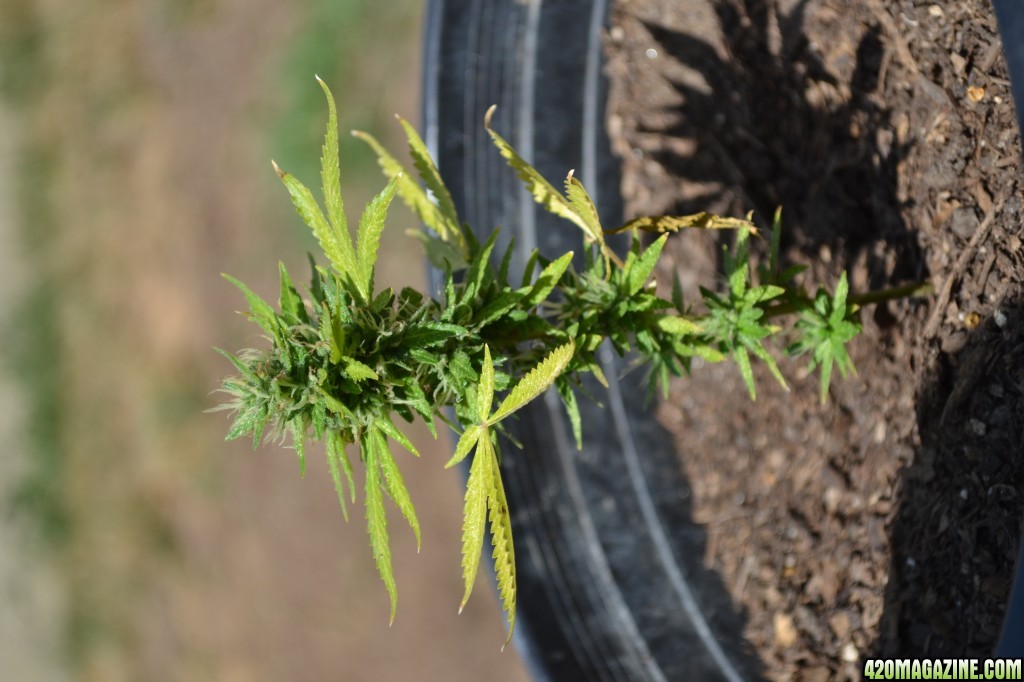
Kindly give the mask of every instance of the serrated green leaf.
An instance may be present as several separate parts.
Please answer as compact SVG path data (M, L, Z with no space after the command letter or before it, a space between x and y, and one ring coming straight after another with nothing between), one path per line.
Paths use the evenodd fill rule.
M279 262L279 269L281 288L281 293L279 302L282 313L293 318L293 322L308 323L309 319L305 306L283 262Z
M556 188L551 185L538 171L519 155L509 143L491 128L490 122L496 107L492 106L485 115L485 126L496 147L509 164L516 172L536 202L549 212L571 221L582 229L586 235L601 242L603 238L591 235L589 224L575 212L569 203Z
M417 457L421 456L409 438L396 427L389 417L379 417L375 423L377 428L390 437L412 454Z
M345 487L339 466L343 457L347 463L347 457L344 452L344 445L341 441L340 435L335 432L328 432L326 442L326 455L331 475L345 521L349 521L347 506L345 499ZM346 472L353 500L355 493L350 464Z
M483 307L478 312L474 317L474 322L477 327L480 328L497 319L520 303L525 294L521 291L504 290Z
M369 202L362 215L358 229L357 250L357 257L360 275L360 285L365 297L369 299L373 296L374 271L379 249L380 236L384 228L389 206L396 192L398 178L393 178L385 188Z
M361 131L353 131L353 135L367 143L377 156L378 163L387 178L400 177L397 190L399 196L409 209L414 212L421 222L439 235L442 240L454 244L459 252L463 261L465 260L466 248L460 225L457 220L453 223L436 204L432 202L422 187L409 175L405 173L403 167L373 136Z
M280 339L280 333L277 315L269 304L253 292L249 287L239 280L227 274L222 273L222 277L238 288L244 295L250 307L251 317L267 334L276 339Z
M425 144L413 126L399 115L398 119L406 134L409 146L410 155L422 181L435 198L437 207L444 218L447 225L452 227L457 233L460 222L452 199L427 149Z
M295 177L279 168L275 163L274 168L290 195L294 206L305 223L310 227L336 272L348 282L353 274L358 272L353 248L346 227L344 232L332 226L324 216L310 191ZM349 293L361 293L357 289ZM356 287L355 281L350 285Z
M832 310L829 319L830 326L837 327L845 318L847 314L847 307L848 283L846 271L843 271L837 284L832 303Z
M828 389L830 384L833 361L831 349L829 346L824 346L819 368L820 376L819 382L820 400L821 404L827 403Z
M657 327L663 331L678 337L700 333L702 330L701 326L687 318L675 315L666 315L668 316L659 317L656 323Z
M753 305L776 298L784 294L787 291L782 287L771 285L764 285L749 290L745 293L743 298L744 302Z
M692 350L694 355L708 362L715 363L721 362L725 360L726 356L718 350L707 345L695 345Z
M493 401L495 377L494 372L494 367L490 353L489 346L484 344L484 358L480 375L480 380L477 391L477 419L480 424L485 422L490 411Z
M460 302L464 303L472 297L479 293L487 280L490 273L489 257L495 246L499 231L495 229L489 236L482 249L474 255L465 279L466 285Z
M267 417L265 412L260 406L256 405L239 413L236 417L225 439L229 441L250 433L254 434L253 445L254 449L258 444L259 438L258 434L261 434Z
M323 400L328 409L329 409L335 413L349 419L355 418L353 414L343 403L333 396L332 396L321 388L318 388L318 400Z
M354 381L359 382L369 379L379 380L379 377L373 369L361 362L353 358L346 357L342 359L346 375Z
M535 398L548 388L566 368L574 355L575 349L575 343L571 341L554 350L541 362L522 378L487 421L490 425L497 423L525 405Z
M523 298L523 307L531 307L544 301L551 293L571 263L574 253L569 251L556 260L548 264L541 272L528 294Z
M421 531L414 507L400 471L386 443L386 432L379 428L381 422L377 422L378 430L371 436L377 449L380 466L386 491L410 526L414 533L417 543L417 552L421 547Z
M600 219L592 199L581 182L574 177L574 173L571 169L565 181L565 188L570 207L573 211L587 226L585 231L590 240L595 241L603 250L604 244L604 234L600 223Z
M785 391L789 391L789 386L778 367L776 361L760 343L756 342L752 342L748 346L751 352L768 366L770 372Z
M327 306L324 306L321 313L319 332L321 340L327 344L330 350L329 359L331 363L336 364L340 362L343 356L345 340L343 328L338 320L332 316Z
M215 351L229 360L232 364L242 375L249 384L255 385L259 383L259 379L246 364L234 355L229 352L219 348L214 348Z
M532 281L533 271L539 262L540 256L539 252L536 248L531 251L524 268L521 284L521 287L531 286Z
M372 553L380 576L386 587L391 603L390 622L394 621L397 604L397 590L393 573L386 517L381 486L377 451L370 443L364 440L362 447L365 458L366 481L365 486L365 503Z
M513 634L515 622L517 589L515 557L510 513L501 477L496 450L490 445L488 454L491 459L490 468L492 479L487 501L490 521L490 530L493 549L492 555L499 594L508 619L509 629L505 644L509 642ZM479 452L478 456L485 453Z
M756 389L754 381L753 372L749 357L747 351L744 347L741 346L734 348L733 355L752 400L756 400Z
M403 342L407 347L418 348L427 348L441 344L450 339L465 335L470 332L464 327L450 323L430 321L408 328L404 333Z
M742 228L737 235L735 249L733 254L726 253L726 268L730 291L734 299L740 300L744 297L749 279L749 261L747 243L749 231Z
M556 387L566 408L567 414L569 418L575 442L578 450L582 450L582 431L581 418L577 398L574 391L568 381L563 380L556 382Z
M323 195L328 219L336 234L348 236L347 218L345 217L340 185L338 122L337 112L334 98L330 90L324 81L317 77L328 103L328 123L322 148L321 161L321 174Z
M467 602L472 590L478 570L486 524L487 498L493 484L493 458L490 452L490 436L486 427L480 430L478 446L471 465L465 496L462 536L462 566L465 591L459 610L461 612Z
M631 296L640 291L652 273L666 241L668 235L663 235L653 243L638 257L633 261L626 274L626 293Z
M481 425L472 425L464 430L458 442L453 455L445 465L445 469L450 468L463 460L469 453L477 443L480 437L482 429Z
M684 296L681 281L677 270L673 270L672 303L678 313L685 314Z
M299 460L300 468L300 477L304 478L306 471L305 448L305 428L300 428L300 424L296 424L293 420L291 427L293 438L293 446L296 451Z

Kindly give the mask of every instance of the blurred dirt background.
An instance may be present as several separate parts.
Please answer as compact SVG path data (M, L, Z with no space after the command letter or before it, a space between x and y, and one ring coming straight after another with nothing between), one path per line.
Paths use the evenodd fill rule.
M424 458L402 462L424 528L423 554L398 522L392 528L400 602L395 626L387 627L387 596L374 570L362 518L344 524L325 468L314 455L307 478L300 479L293 451L269 445L252 452L246 444L222 442L228 424L223 414L203 414L219 400L212 392L231 367L211 350L259 343L254 327L233 312L245 306L219 272L237 275L266 298L275 299L277 259L299 274L313 245L269 166L271 157L313 186L326 109L312 74L323 76L338 97L343 127L368 129L397 151L403 146L393 112L417 120L420 3L314 0L286 4L267 0L4 0L0 7L0 303L4 373L0 394L2 513L0 525L0 680L525 680L514 650L500 651L503 623L485 572L464 614L456 614L461 593L458 544L461 501L459 474L440 468L449 443L418 434ZM379 268L386 285L423 284L420 253L401 233L413 218L396 209ZM343 135L342 174L350 214L382 185L370 155Z

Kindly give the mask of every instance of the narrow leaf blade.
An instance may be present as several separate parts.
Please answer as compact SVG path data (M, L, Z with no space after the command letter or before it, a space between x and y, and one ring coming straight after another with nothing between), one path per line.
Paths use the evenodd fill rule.
M340 438L336 433L332 432L328 434L326 442L326 455L330 472L342 511L345 521L349 521L347 505L345 499L345 488L344 483L339 466L340 460L344 455L343 446L340 442Z
M515 625L517 589L515 557L511 521L508 505L498 465L497 454L493 447L489 446L487 455L490 459L490 469L492 476L487 502L489 511L491 540L493 548L492 555L498 589L504 610L507 614L509 629L505 644L511 640Z
M469 453L477 443L480 437L481 429L480 425L472 425L465 430L458 441L454 454L446 464L445 469L449 468L461 462Z
M485 344L484 349L484 359L481 371L479 386L477 392L477 418L480 423L484 423L490 411L493 400L495 379L495 373L492 358L490 353L489 346Z
M390 622L394 621L397 604L397 590L393 573L386 517L383 501L377 451L368 440L364 440L363 447L365 458L366 480L365 484L366 512L372 552L380 576L386 587L391 603Z
M344 212L340 185L338 121L335 101L329 88L324 81L317 76L317 80L321 87L326 97L328 105L328 122L322 149L321 164L322 189L328 219L336 234L347 236L348 232L347 222Z
M548 211L574 223L589 235L589 227L584 219L579 216L557 189L550 184L536 169L520 156L509 143L491 128L490 122L496 107L492 106L485 115L485 126L493 142L501 154L515 171L536 202Z
M361 287L367 299L372 298L374 269L378 255L380 237L384 228L389 206L396 192L398 182L401 176L391 179L387 186L366 206L360 221L357 238L357 259L359 267Z
M491 470L492 460L487 449L490 442L490 436L487 429L483 429L471 467L465 495L464 513L462 535L462 565L465 590L459 610L461 612L467 602L472 590L478 570L486 523L487 497L493 481Z
M357 272L355 258L350 238L347 230L343 233L334 229L324 216L309 189L292 175L280 169L275 163L274 168L290 195L294 206L302 219L313 232L325 254L337 272L343 277Z
M522 407L546 390L566 368L572 359L575 352L575 343L571 341L552 351L548 356L521 379L487 422L495 424Z
M400 471L386 443L386 432L380 428L378 422L378 432L372 436L376 441L381 470L386 491L410 526L414 533L417 543L417 552L421 547L421 536L420 525L414 507Z

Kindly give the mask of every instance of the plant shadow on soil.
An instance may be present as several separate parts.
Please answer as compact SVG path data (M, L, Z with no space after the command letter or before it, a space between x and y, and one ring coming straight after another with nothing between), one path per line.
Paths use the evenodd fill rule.
M771 502L809 526L813 540L797 563L811 567L801 580L815 580L816 553L829 553L832 532L853 533L852 553L876 564L887 548L889 559L872 580L843 575L831 602L804 594L805 582L778 580L785 597L775 608L796 609L799 640L811 653L787 652L770 626L772 616L752 612L772 607L736 596L771 659L834 672L845 657L842 647L859 629L866 632L859 656L990 656L998 637L1018 549L1021 511L1024 320L1020 299L1005 291L991 318L974 330L954 329L948 323L927 339L920 336L931 305L913 301L878 306L864 313L868 349L857 361L868 390L832 389L833 431L877 413L888 435L873 445L852 442L839 457L823 443L806 443L853 489L863 469L888 469L891 503L875 512L885 529L881 543L863 528L867 515L821 520L824 486L816 483ZM872 7L860 7L845 19L862 27L850 51L853 61L822 60L841 51L831 46L809 48L805 0L780 17L765 2L746 1L712 3L723 45L642 20L643 28L666 58L700 75L700 79L667 77L682 104L638 126L636 134L693 141L692 146L667 145L646 155L685 185L709 187L713 190L678 200L669 210L683 214L707 210L737 214L753 209L762 218L785 206L783 250L790 260L811 261L812 281L831 282L846 268L857 292L927 280L939 288L948 277L977 292L984 292L987 273L974 285L952 265L931 273L915 226L907 223L918 202L928 201L927 167L903 163L921 141L899 129L902 111L912 121L923 120L937 84L917 73L900 97L893 97L894 48ZM1012 225L1021 207L1013 195L1015 167L988 170L987 185L1011 200L996 206L996 224ZM803 396L807 383L784 395L796 420L814 409L815 394ZM968 247L946 222L938 239L955 254ZM856 595L863 587L885 596L872 617ZM761 426L778 435L783 427L755 414L744 426ZM831 616L852 613L852 629L842 634ZM765 561L780 567L789 546ZM716 235L719 254L729 235ZM829 39L819 21L817 38ZM861 488L863 501L877 491ZM800 608L815 615L801 620Z

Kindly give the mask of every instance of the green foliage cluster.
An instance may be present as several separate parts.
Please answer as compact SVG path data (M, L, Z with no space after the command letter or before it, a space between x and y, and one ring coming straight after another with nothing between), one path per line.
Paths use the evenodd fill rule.
M802 268L778 268L779 216L774 221L769 262L753 279L748 239L758 231L749 220L722 218L704 213L691 216L642 218L605 232L586 188L569 172L562 193L542 177L487 123L493 141L539 204L580 227L584 237L585 265L578 272L572 265L572 251L550 261L535 250L518 282L509 273L512 247L496 255L496 231L482 244L462 221L418 133L403 120L418 181L371 136L355 132L375 150L389 184L365 209L352 242L339 188L337 114L330 90L321 82L328 101L329 120L321 158L324 210L297 178L276 168L300 216L316 236L329 262L324 267L311 261L312 279L304 298L282 263L279 305L276 309L230 276L249 302L249 316L270 338L271 348L224 354L239 372L223 384L232 399L220 408L236 412L228 439L249 435L257 445L266 433L290 436L304 471L306 439L325 439L327 459L344 515L356 496L355 472L345 448L355 444L365 474L364 501L372 552L391 599L392 620L397 601L383 500L390 497L419 539L418 519L389 443L396 443L417 457L416 449L395 423L422 418L435 436L438 420L460 435L450 466L473 454L465 496L462 559L466 603L473 585L488 523L499 589L511 631L515 620L516 580L512 528L500 471L499 438L504 420L553 385L567 409L578 445L583 439L576 391L587 372L606 384L595 354L605 339L621 354L634 351L650 368L651 387L689 371L694 357L710 362L734 359L751 395L756 396L751 359L763 361L782 385L786 386L767 343L784 337L792 354L809 353L821 376L821 399L825 399L834 364L844 374L854 369L844 346L860 331L856 299L848 296L845 274L832 295L821 289L813 298L794 282ZM670 301L656 295L652 275L668 234L683 228L737 230L735 248L726 253L724 291L702 290L702 313L685 303L677 279ZM397 194L428 229L414 231L432 261L445 272L443 295L438 300L412 289L376 291L373 273L389 203ZM605 242L606 232L633 232L632 246L623 261ZM797 319L788 329L770 323L783 317ZM640 232L661 235L644 248ZM495 409L495 395L506 395Z

